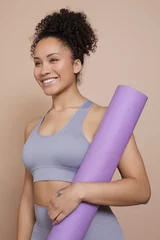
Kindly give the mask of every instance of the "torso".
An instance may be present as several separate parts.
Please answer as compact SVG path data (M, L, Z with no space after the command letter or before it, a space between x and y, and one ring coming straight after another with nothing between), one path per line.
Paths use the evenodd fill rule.
M41 124L38 131L41 136L48 136L57 132L65 126L73 115L76 110L74 107L73 109L65 110L58 112L51 111L47 114L45 118ZM34 202L38 205L43 206L47 206L51 198L55 196L57 190L58 190L63 187L65 187L71 184L72 183L59 181L54 181L50 180L52 181L43 181L35 182L34 185ZM102 107L96 104L94 104L89 112L86 117L83 123L83 132L85 136L89 143L91 143L96 132L101 122L106 111L106 107ZM39 122L40 118L37 118L30 123L29 131L31 132L35 125ZM29 132L28 135L29 137Z

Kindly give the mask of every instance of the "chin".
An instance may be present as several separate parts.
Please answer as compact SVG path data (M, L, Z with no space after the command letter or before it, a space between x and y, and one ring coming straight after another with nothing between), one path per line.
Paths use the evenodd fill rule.
M61 94L66 91L68 90L66 89L68 89L73 85L71 84L67 84L65 85L57 88L53 87L55 88L48 88L44 89L43 87L43 90L45 94L45 95L50 96L57 96Z
M45 95L50 96L57 96L62 93L65 89L51 89L47 88L49 89L43 89Z

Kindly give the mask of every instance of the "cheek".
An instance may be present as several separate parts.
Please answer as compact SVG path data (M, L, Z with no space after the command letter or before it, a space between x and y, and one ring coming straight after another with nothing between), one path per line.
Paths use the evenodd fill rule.
M57 64L53 66L53 71L54 69L57 73L62 74L69 75L67 74L72 74L73 70L73 68L72 64L69 60L67 61L61 61Z
M39 73L38 69L36 68L34 68L33 71L33 75L35 79L38 79Z
M59 74L63 73L64 71L65 73L65 67L66 69L65 64L63 61L59 61L59 62L56 63L58 64L54 64L53 63L52 68L53 73L54 71L58 73Z
M57 71L60 75L66 79L67 79L70 78L68 79L72 78L73 74L74 76L73 69L73 68L71 64L65 63L67 64L64 64L57 69Z

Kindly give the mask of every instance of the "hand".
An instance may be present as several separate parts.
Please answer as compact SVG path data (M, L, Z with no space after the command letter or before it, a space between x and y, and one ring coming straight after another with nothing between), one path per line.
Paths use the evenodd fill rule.
M72 212L76 209L81 202L81 192L78 186L80 185L75 183L68 186L57 191L55 196L52 198L51 199L48 205L48 213L49 217L53 220L53 224L55 224L59 223Z

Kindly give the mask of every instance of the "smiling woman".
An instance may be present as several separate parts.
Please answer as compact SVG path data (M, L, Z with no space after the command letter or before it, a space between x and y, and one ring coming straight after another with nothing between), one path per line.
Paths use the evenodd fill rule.
M57 78L59 77L55 76L51 77L53 78L42 78L41 82L42 82L44 86L50 86L52 84L56 83ZM52 53L50 54L49 54L46 56L47 58L52 57L50 60L49 58L50 62L50 63L54 63L58 61L59 60L55 57L53 59L54 54L55 56L58 55L58 53ZM38 66L40 66L40 59L41 58L37 57L32 58L34 59L35 64L36 68ZM34 72L38 74L38 71L36 71ZM36 79L36 75L35 73L35 77Z
M34 75L35 79L41 88L44 94L52 98L52 106L44 115L33 120L28 123L25 130L25 143L23 149L23 160L25 167L25 174L24 185L18 213L18 240L46 240L52 228L52 223L56 224L60 222L73 211L83 201L100 205L100 207L93 220L84 239L87 240L104 240L108 237L111 240L125 240L119 222L109 206L124 206L148 203L150 196L150 187L142 158L138 150L134 137L132 136L119 163L118 169L122 177L121 181L117 181L110 183L78 183L72 184L73 179L80 166L107 109L107 107L100 106L83 96L78 90L79 78L84 62L84 58L96 49L97 39L96 35L88 21L87 17L84 13L71 11L67 9L62 9L58 12L55 12L41 20L36 27L31 50L31 55L35 64L34 69Z
M79 73L82 69L82 65L79 59L73 61L72 56L71 50L69 48L62 44L62 43L59 39L51 37L48 37L38 42L34 52L34 59L35 65L34 72L34 76L40 86L41 86L44 91L46 95L52 95L60 92L72 85L75 89L76 80L75 82L75 74Z

